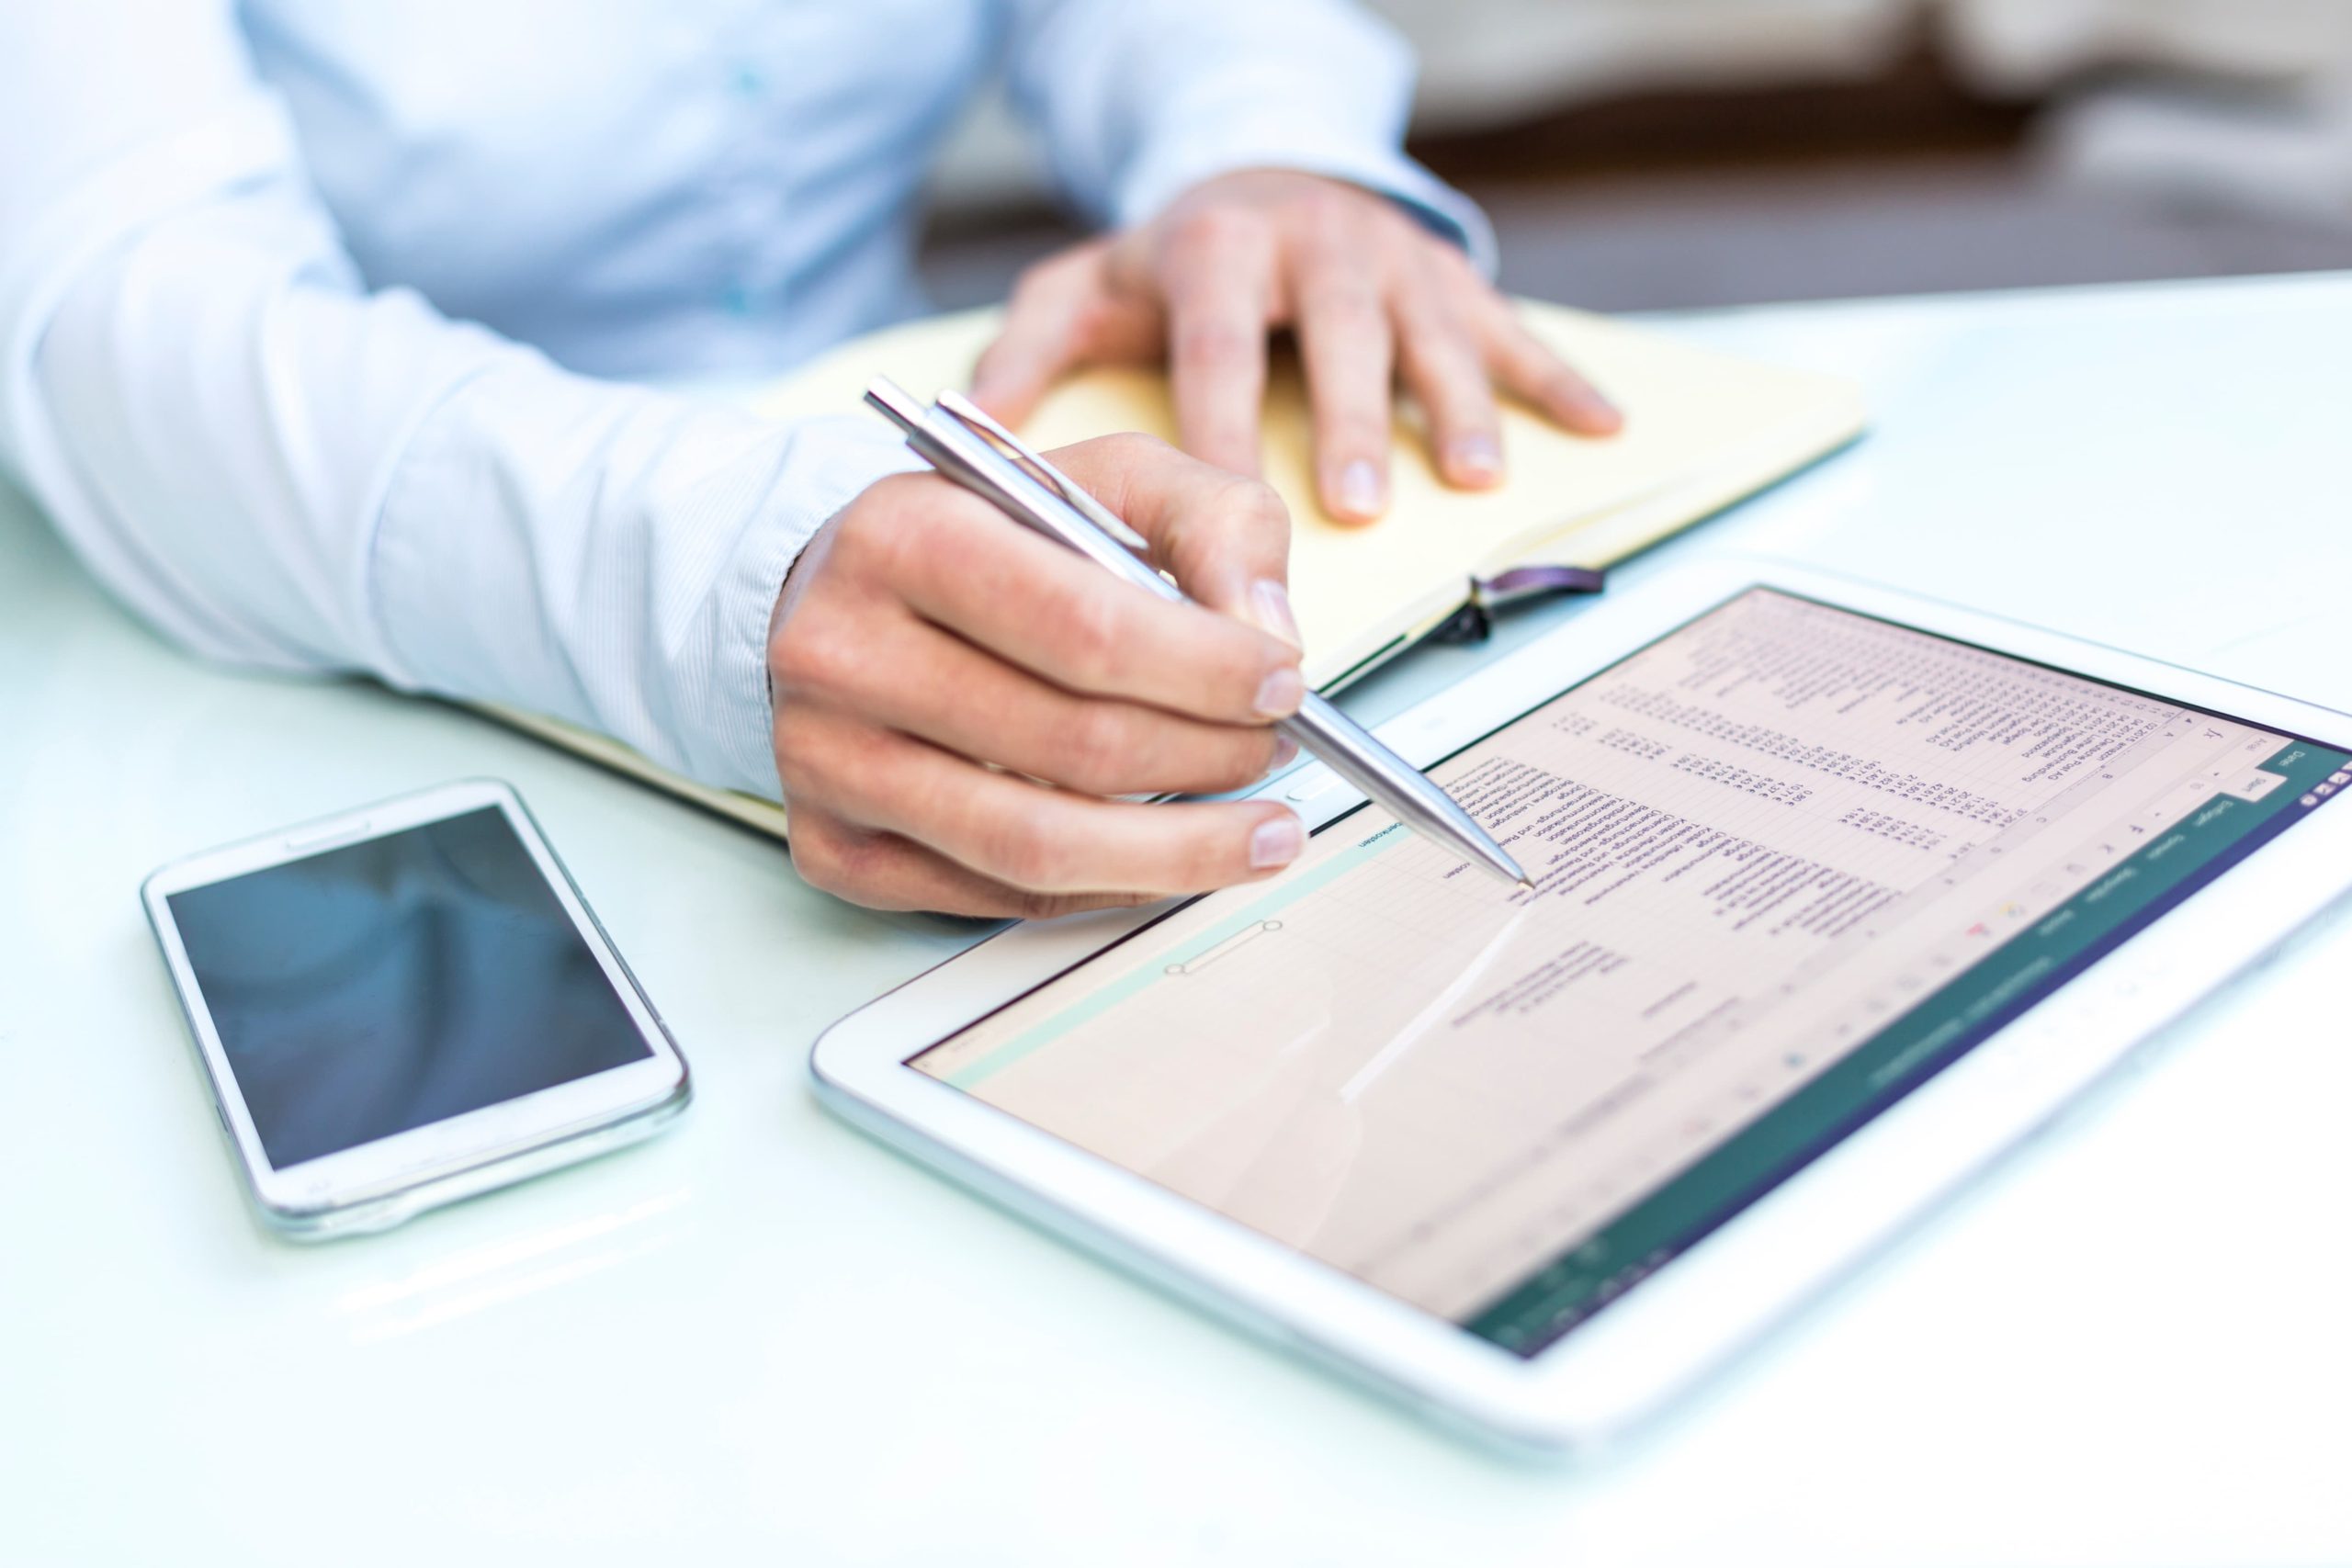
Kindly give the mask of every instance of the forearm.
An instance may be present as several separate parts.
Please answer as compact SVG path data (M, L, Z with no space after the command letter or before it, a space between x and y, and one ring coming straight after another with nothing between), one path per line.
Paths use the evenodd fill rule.
M173 638L213 658L275 668L368 671L401 687L516 705L612 733L665 763L717 784L775 793L760 661L767 612L791 557L826 515L902 459L877 425L783 424L563 372L533 351L439 316L413 294L363 289L314 205L285 183L264 179L157 216L77 270L43 319L9 412L14 466L78 553L123 600Z
M777 795L763 662L770 612L793 559L824 521L876 479L910 463L879 423L848 416L780 424L653 392L585 380L534 365L496 367L457 389L405 451L386 497L373 552L373 587L390 655L402 681L442 694L514 704L612 734L662 763L708 784Z

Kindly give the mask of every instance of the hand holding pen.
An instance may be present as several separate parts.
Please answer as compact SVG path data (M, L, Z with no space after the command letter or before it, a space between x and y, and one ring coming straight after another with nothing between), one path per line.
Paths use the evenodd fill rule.
M987 916L1041 916L1205 889L1273 874L1298 854L1306 842L1295 812L1274 801L1134 804L1116 795L1233 790L1261 778L1279 754L1272 720L1292 715L1306 694L1284 592L1290 522L1274 493L1144 437L1122 435L1059 450L1054 460L1117 509L1206 607L1160 603L1013 523L990 504L935 474L907 474L873 486L831 518L799 558L777 604L768 644L776 761L791 818L790 850L805 880L869 906Z
M1106 796L1228 791L1254 781L1288 752L1269 726L1296 716L1307 699L1284 584L1290 520L1272 491L1135 435L1087 442L1052 454L1060 474L1101 502L1202 604L1136 590L1069 548L1014 524L1001 508L935 475L907 475L872 487L828 523L796 564L771 621L768 660L775 693L774 739L797 868L812 885L872 906L1035 918L1201 890L1273 874L1305 849L1302 824L1278 801L1226 801L1146 805Z
M1031 530L1088 560L1144 593L1171 605L1190 605L1183 591L1150 563L1151 546L1107 505L967 400L951 390L928 409L884 378L870 384L865 400L905 431L910 447L937 469ZM1424 838L1507 883L1532 887L1522 869L1442 789L1316 693L1308 692L1276 728Z

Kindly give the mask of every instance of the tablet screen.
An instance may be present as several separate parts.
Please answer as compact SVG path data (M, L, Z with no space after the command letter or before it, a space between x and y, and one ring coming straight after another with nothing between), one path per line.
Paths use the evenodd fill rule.
M1536 890L1511 889L1367 805L1327 826L1282 875L1194 900L916 1057L910 1066L1511 1350L1532 1356L2352 780L2346 751L1769 589L1744 593L1470 746L1430 771L1527 868Z

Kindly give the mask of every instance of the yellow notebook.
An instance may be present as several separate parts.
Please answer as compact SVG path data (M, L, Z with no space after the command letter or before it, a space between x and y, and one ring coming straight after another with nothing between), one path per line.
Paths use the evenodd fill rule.
M1720 355L1660 333L1555 306L1521 301L1523 318L1626 412L1624 431L1600 441L1570 436L1516 406L1503 413L1508 484L1485 493L1448 490L1434 475L1408 412L1400 413L1388 514L1368 528L1337 525L1318 509L1311 477L1307 408L1294 368L1280 366L1269 385L1264 423L1263 474L1287 502L1295 523L1290 581L1311 682L1329 691L1440 627L1473 601L1475 586L1523 565L1607 567L1753 493L1853 439L1866 423L1858 389L1847 381ZM781 417L856 410L867 380L885 374L920 396L967 384L977 355L995 333L998 311L979 310L923 320L861 338L834 350L751 398L755 411ZM1145 369L1092 369L1057 387L1021 431L1042 449L1114 431L1137 429L1172 439L1175 423L1163 377ZM785 813L774 803L697 785L657 767L624 746L565 724L500 709L499 717L761 829L782 834Z

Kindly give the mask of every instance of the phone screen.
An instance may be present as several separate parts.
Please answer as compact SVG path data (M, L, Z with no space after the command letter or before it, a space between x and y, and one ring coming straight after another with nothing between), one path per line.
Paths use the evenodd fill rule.
M628 1010L503 813L488 807L169 896L168 903L193 974L270 1163L279 1169L604 1071L652 1055Z

